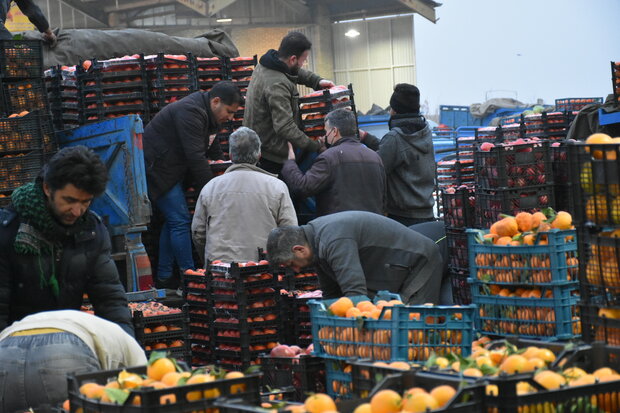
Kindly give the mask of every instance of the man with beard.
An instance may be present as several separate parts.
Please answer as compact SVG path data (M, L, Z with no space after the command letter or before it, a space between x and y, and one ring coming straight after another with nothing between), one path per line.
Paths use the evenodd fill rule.
M120 281L117 268L110 255L111 244L108 232L100 218L88 209L92 200L104 192L108 178L107 169L99 157L91 150L82 145L63 149L51 158L35 181L18 188L11 195L11 205L5 209L0 209L0 330L30 314L46 311L64 309L80 310L84 293L88 294L96 315L116 323L133 337L133 328L124 288Z
M322 148L322 142L312 140L303 133L299 111L297 85L301 84L316 90L334 87L334 83L302 68L309 55L311 43L301 32L291 32L283 38L278 50L271 49L261 57L248 87L243 125L255 131L262 138L260 167L268 172L279 174L288 157L288 141L297 149L302 149L308 152L316 152Z

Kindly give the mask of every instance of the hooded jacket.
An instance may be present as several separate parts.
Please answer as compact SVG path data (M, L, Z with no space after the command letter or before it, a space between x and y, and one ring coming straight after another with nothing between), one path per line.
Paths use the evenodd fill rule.
M431 130L423 116L416 114L393 115L390 121L390 131L380 140L369 133L363 141L369 148L377 150L383 162L387 179L387 213L393 215L411 218L432 218L434 201L432 196L435 186L435 179L436 167Z
M359 210L383 214L385 205L385 186L386 178L381 159L375 152L362 145L358 139L354 137L342 137L331 147L319 155L315 160L312 166L305 174L301 172L295 161L289 160L285 163L281 173L284 180L292 188L301 192L304 197L316 196L317 216L321 216L348 210Z
M258 134L261 140L261 156L270 161L282 164L288 159L288 147L287 142L291 142L292 146L311 152L319 151L320 143L312 140L304 134L299 111L299 94L296 86L300 84L318 90L321 78L317 75L301 68L297 76L290 74L288 68L278 57L277 51L272 49L262 56L252 76L247 92L243 125L252 129Z
M215 135L218 131L219 127L210 108L210 98L208 93L200 92L195 92L178 101L164 107L146 127L144 133L143 142L146 173L150 200L154 202L178 183L183 181L189 171L195 186L201 189L213 176L208 161L222 159L223 155L219 142Z
M430 239L393 220L377 214L360 211L346 211L318 218L301 227L305 233L306 239L313 253L324 298L335 298L343 296L367 295L372 298L380 289L400 294L404 303L409 304L437 303L442 277L442 259L438 246Z
M39 7L31 0L14 0L20 10L40 32L45 32L49 27L49 23ZM0 0L0 19L3 25L5 22L13 0Z

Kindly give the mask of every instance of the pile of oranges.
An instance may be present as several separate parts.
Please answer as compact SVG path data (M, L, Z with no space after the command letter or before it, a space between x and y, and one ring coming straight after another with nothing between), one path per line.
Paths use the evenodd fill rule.
M546 235L537 235L554 229L563 230L574 229L572 222L572 217L570 213L563 211L556 212L550 208L546 208L544 213L539 211L534 213L524 212L519 212L515 217L502 215L503 218L492 224L488 233L483 236L482 242L503 246L540 245L547 245L548 243Z

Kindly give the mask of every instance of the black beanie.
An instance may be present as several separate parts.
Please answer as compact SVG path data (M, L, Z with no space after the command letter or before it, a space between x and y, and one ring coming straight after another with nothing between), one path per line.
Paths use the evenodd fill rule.
M404 83L395 85L393 94L390 99L390 107L398 114L419 113L420 109L420 94L419 90L416 86Z

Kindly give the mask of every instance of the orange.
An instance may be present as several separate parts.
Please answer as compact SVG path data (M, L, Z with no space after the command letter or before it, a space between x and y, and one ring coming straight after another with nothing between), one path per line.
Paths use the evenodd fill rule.
M533 221L533 223L532 224L534 229L537 228L539 228L541 223L543 223L548 218L541 212L536 212L532 215Z
M304 405L307 412L312 413L321 413L329 411L333 411L337 410L334 400L329 396L325 394L321 393L317 393L310 396L305 400Z
M207 383L214 381L213 376L206 374L195 374L188 379L186 383L188 385L192 384ZM204 392L204 395L202 391L197 391L187 392L186 397L187 401L195 401L207 397L207 393L211 393L215 391L215 392L219 393L220 392L216 389L212 390L208 390Z
M479 377L483 377L483 375L481 371L479 369L475 368L467 368L461 373L466 376Z
M457 391L452 387L448 385L442 385L437 387L436 387L431 390L430 394L437 402L439 408L443 407L453 398Z
M587 138L585 142L587 145L598 144L609 144L613 143L612 139L609 135L602 133L594 133ZM594 150L591 155L596 159L604 159L603 151L599 150ZM615 151L607 151L607 155L613 156L613 159L615 159ZM586 152L590 152L590 148L586 146Z
M528 232L532 230L533 228L534 219L532 214L528 212L519 212L515 217L515 219L517 223L519 231L524 232Z
M128 371L124 370L119 373L118 378L118 383L122 389L129 389L139 387L142 385L143 379L138 375L134 373L126 372Z
M384 307L389 305L388 301L383 300L379 300L376 305L376 308L381 309Z
M535 243L535 235L533 234L528 234L523 237L523 244L526 245L534 245Z
M512 242L512 238L507 236L503 236L503 237L498 238L495 243L495 245L503 246L508 245Z
M536 357L532 357L526 361L523 371L533 371L544 368L546 367L546 363L541 359Z
M608 367L604 367L598 369L592 373L596 378L600 380L608 376L612 375L617 374L614 370Z
M540 349L538 347L532 346L530 346L526 348L526 350L521 355L526 358L529 359L537 356Z
M551 363L555 361L556 357L554 353L551 350L543 348L544 349L540 349L536 357L541 359L547 363Z
M400 361L395 361L390 363L389 362L389 367L392 368L403 370L410 370L411 366L406 362Z
M159 325L155 327L152 330L153 333L163 332L167 332L168 330L168 328L164 325Z
M231 385L230 392L231 394L235 394L242 393L246 391L246 385L242 383L238 384ZM231 371L226 374L224 378L227 379L231 379L240 378L244 377L244 373L236 371Z
M590 374L586 374L578 378L574 379L569 381L568 385L572 387L573 386L578 386L595 384L597 380L597 379L594 375Z
M345 317L348 310L353 307L353 302L347 297L341 297L336 301L329 306L329 308L334 315L341 317Z
M20 112L18 116L20 116L21 117L26 115L29 114L29 111L24 111Z
M498 396L498 386L496 385L487 385L485 389L485 394L488 396Z
M370 400L371 409L372 413L395 413L401 410L402 403L402 399L400 395L396 392L392 390L388 389L378 391ZM412 410L406 409L404 409L410 411Z
M372 413L371 407L370 403L364 403L358 406L357 406L353 412L354 413Z
M168 373L176 371L176 367L174 363L170 359L166 358L161 358L156 360L152 363L148 365L147 370L147 377L156 381L161 381L164 376Z
M176 386L179 380L184 377L189 378L191 374L190 372L185 372L181 373L174 371L175 372L171 372L167 373L162 377L161 382L171 387Z
M559 211L561 212L558 212L554 220L551 224L551 227L556 229L565 230L571 229L572 225L572 217L570 213L563 211Z
M362 316L362 313L359 308L354 307L350 307L352 308L348 309L345 315L346 318L356 318Z
M505 358L503 362L500 364L499 369L509 374L513 374L525 371L525 367L526 365L527 359L520 355L514 354Z
M97 383L86 383L79 387L79 392L88 398L93 399L99 399L103 396L105 387Z
M549 370L546 370L539 373L534 376L534 380L542 386L548 390L554 390L559 388L566 383L566 379L560 374Z
M587 375L587 374L583 369L576 367L571 367L566 369L561 373L569 380L575 380Z
M357 310L358 309L362 312L367 311L369 312L375 309L376 308L375 305L371 303L372 302L365 300L367 301L360 301L356 306Z
M432 396L426 392L419 392L414 394L408 394L405 398L402 403L402 410L406 412L416 413L427 412L427 410L432 410L437 409L439 405L436 399Z

